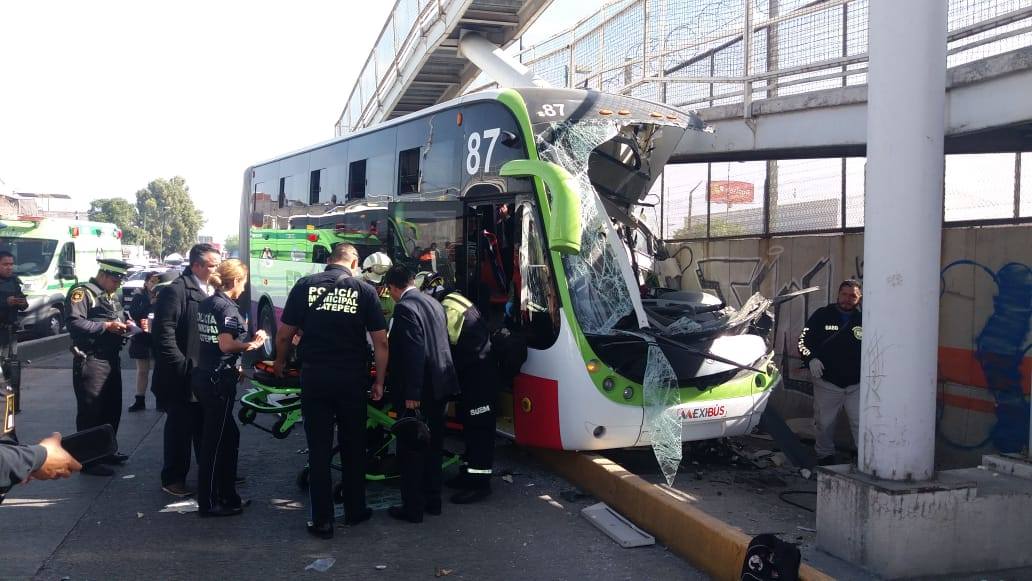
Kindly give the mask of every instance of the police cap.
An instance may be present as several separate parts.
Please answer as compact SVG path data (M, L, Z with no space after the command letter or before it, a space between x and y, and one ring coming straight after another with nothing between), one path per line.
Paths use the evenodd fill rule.
M129 263L125 262L124 260L111 258L102 258L97 260L100 272L103 272L120 280L125 278L130 267Z

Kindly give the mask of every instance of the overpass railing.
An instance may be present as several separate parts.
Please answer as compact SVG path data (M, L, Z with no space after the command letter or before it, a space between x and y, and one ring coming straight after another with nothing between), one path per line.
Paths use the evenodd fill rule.
M868 0L616 0L550 39L519 52L520 60L554 86L578 87L625 94L693 109L742 103L745 117L751 116L752 101L771 97L866 83L868 40ZM948 23L948 66L954 66L1032 44L1032 0L949 0Z

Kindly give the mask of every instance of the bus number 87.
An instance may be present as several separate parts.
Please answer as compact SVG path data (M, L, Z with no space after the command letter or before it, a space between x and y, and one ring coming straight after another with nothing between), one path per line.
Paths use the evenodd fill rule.
M500 128L491 128L483 131L483 139L479 132L472 132L467 141L467 154L465 166L466 170L469 175L474 175L479 172L481 164L481 157L480 148L484 140L490 140L484 158L484 172L490 172L490 167L493 151L497 140L500 135Z

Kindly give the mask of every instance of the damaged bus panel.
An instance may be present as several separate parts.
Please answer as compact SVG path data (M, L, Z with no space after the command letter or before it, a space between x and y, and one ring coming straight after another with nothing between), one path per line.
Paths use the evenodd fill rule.
M251 257L251 317L272 334L289 287L300 277L319 269L333 241L356 240L363 256L379 250L416 271L431 272L475 303L493 325L521 335L529 346L528 360L500 402L499 430L525 445L576 450L652 446L668 478L677 468L682 442L743 434L755 426L781 373L772 365L772 301L757 294L737 310L699 289L663 289L652 271L668 257L662 245L637 216L679 142L710 138L698 116L650 102L585 90L522 88L476 93L316 146L255 165L246 172L241 221L242 256Z

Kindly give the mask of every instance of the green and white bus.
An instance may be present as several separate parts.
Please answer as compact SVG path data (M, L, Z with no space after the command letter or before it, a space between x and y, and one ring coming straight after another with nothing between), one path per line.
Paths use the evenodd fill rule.
M380 250L420 271L433 271L476 304L494 326L505 325L526 338L530 356L500 403L499 430L523 444L556 449L582 450L654 445L661 440L680 442L743 434L755 426L781 374L772 363L772 302L757 295L736 311L706 293L658 287L651 272L656 261L666 258L662 244L637 217L664 165L681 141L710 139L698 116L650 102L585 90L526 88L475 93L315 146L254 165L246 171L241 216L241 255L250 259L252 321L273 334L288 291L299 277L319 270L334 242L354 242L363 257Z

